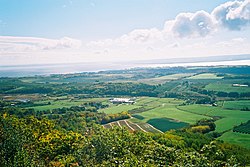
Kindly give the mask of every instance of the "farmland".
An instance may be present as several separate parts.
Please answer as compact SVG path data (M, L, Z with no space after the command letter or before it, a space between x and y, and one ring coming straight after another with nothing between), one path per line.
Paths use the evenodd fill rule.
M150 84L154 84L152 85L158 84L162 84L169 81L173 80L177 80L179 79L188 77L194 75L194 73L187 73L183 74L175 74L158 77L152 78L143 79L139 79L138 82L139 82Z
M240 145L247 148L250 148L250 144L249 146L250 141L250 137L249 137L250 135L248 134L244 134L231 131L225 133L220 137L219 138L219 139L229 143Z
M223 153L225 160L231 159L231 155L237 155L237 160L244 163L249 159L244 157L249 152L250 138L249 130L250 108L249 80L248 67L223 67L219 68L211 67L182 68L178 67L162 69L133 69L117 71L104 71L100 72L43 76L12 78L0 78L0 103L1 121L11 126L19 127L32 137L30 141L37 140L39 145L49 144L45 149L58 148L52 142L66 143L71 140L66 148L71 148L71 142L83 142L77 145L78 152L83 147L87 153L90 149L92 154L108 155L110 152L101 153L107 150L113 153L114 149L120 150L124 148L123 152L134 150L136 156L141 150L141 144L145 145L144 150L148 148L151 142L150 149L158 148L160 157L164 150L174 149L189 153L195 151L201 155L205 155L201 150L205 148L215 148ZM16 136L16 131L11 131L12 128L5 128L0 125L0 129L6 131L6 136L10 135L14 136L15 141L23 141ZM133 103L122 102L116 103L109 99L130 99ZM233 83L245 84L245 87L232 87ZM28 135L20 138L25 140ZM73 156L79 155L75 152ZM21 130L20 134L25 133ZM139 148L134 149L135 145Z
M203 119L205 118L210 119L210 117L196 114L179 110L179 109L175 107L183 103L183 101L181 100L166 98L153 98L143 97L138 99L137 99L135 104L133 105L127 105L125 104L114 106L99 110L99 112L112 113L118 113L124 111L136 111L137 108L140 112L138 113L132 114L133 118L132 117L131 122L138 123L148 123L157 128L160 130L165 131L172 129L181 128L186 126L189 124L193 124L197 122L198 120ZM143 107L144 109L142 112L139 109Z
M127 104L123 105L114 105L110 104L110 107L104 109L100 109L99 112L103 112L109 114L111 114L120 113L124 111L127 111L138 108L141 106L133 105L125 105Z
M222 102L223 108L228 109L232 109L243 110L249 108L250 110L250 100L239 100L235 101L224 101Z
M233 84L229 83L211 83L207 85L206 85L205 89L207 90L216 91L220 91L229 93L230 92L234 92L243 93L250 92L250 88L248 87L235 87L231 85Z
M26 107L29 108L36 110L36 111L49 110L60 108L69 108L73 106L79 106L84 103L89 102L103 102L108 100L104 98L94 98L90 99L74 100L68 100L70 99L63 97L65 98L60 99L60 97L56 97L58 98L54 98L47 100L40 100L33 103L34 107Z
M114 126L122 128L125 128L129 130L130 131L140 131L148 133L148 132L155 133L162 133L162 132L149 124L145 123L134 123L128 120L120 120L122 121L117 121L103 125L106 128L113 128Z
M224 77L218 77L216 74L212 73L202 73L204 74L200 74L189 77L188 79L221 79Z
M221 119L220 119L215 122L216 126L216 130L217 132L221 132L229 130L233 128L233 126L239 125L240 123L249 121L250 116L250 112L243 111L237 110L230 110L224 109L217 107L202 105L189 105L187 106L179 106L178 108L187 112L213 117L221 117Z

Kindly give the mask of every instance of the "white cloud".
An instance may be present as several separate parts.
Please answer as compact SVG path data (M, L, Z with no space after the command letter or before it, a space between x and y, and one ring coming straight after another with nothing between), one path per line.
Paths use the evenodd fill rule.
M250 33L250 29L241 29L248 26L250 20L249 7L250 0L239 1L227 2L217 7L210 13L203 11L198 11L194 13L180 13L172 20L166 21L162 29L153 28L149 29L136 29L121 36L113 39L107 39L89 42L82 45L81 41L66 37L59 39L50 39L27 37L8 37L0 36L0 63L8 64L9 62L14 63L17 61L21 64L25 63L32 59L33 62L41 63L45 63L49 60L52 62L64 62L105 61L134 60L160 58L174 58L195 57L215 55L238 54L250 54L250 38L246 35ZM12 55L13 62L9 61ZM237 31L230 31L232 30L239 30Z
M250 0L245 0L243 1L230 1L220 5L214 9L211 15L214 17L219 24L220 26L225 27L231 30L240 30L244 27L250 24Z
M163 40L162 32L159 30L155 28L151 28L153 29L138 29L133 31L126 35L123 35L119 40L119 42L126 43L131 43L129 42L136 43L144 43L151 42L157 40Z
M213 19L210 15L210 14L204 11L199 11L195 13L180 13L175 19L172 23L172 28L170 29L176 36L181 37L202 37L206 36L211 33L214 29L214 23ZM167 22L166 27L168 30L169 28L169 22Z
M108 39L90 42L86 45L93 48L98 47L119 47L123 46L131 49L143 45L146 47L151 47L153 48L163 46L171 46L175 48L179 47L181 45L174 45L180 41L178 40L189 39L197 39L201 40L205 37L213 37L217 38L221 35L220 33L225 27L231 30L241 30L242 27L247 26L250 20L250 0L240 1L238 0L234 1L230 1L218 6L210 13L202 10L194 13L181 13L176 16L175 19L166 21L163 29L152 28L150 29L138 29L134 30L115 39Z
M4 36L0 36L0 49L1 53L10 52L29 52L44 51L62 49L79 48L81 45L81 41L74 39L66 37L59 39L48 39L44 38L24 37L20 37Z

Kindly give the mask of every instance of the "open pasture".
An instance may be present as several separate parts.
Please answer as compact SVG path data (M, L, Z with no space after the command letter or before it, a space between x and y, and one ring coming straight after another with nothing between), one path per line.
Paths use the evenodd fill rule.
M182 122L171 119L165 118L153 118L155 119L151 119L146 122L150 124L151 125L152 125L158 129L164 132L172 129L177 129L185 127L189 125L189 124Z
M250 113L249 111L231 110L224 109L219 107L215 107L206 105L189 105L185 106L178 106L178 108L184 111L196 114L212 117L221 117L221 119L220 119L215 122L216 126L216 130L217 132L221 132L226 131L231 129L235 126L239 125L241 123L247 122L250 118Z
M203 73L201 74L195 75L188 78L186 79L221 79L224 77L218 77L216 74L212 73Z
M107 114L113 114L120 113L126 111L127 111L141 107L137 105L123 104L115 105L111 104L110 107L98 110L98 112L103 112Z
M226 109L239 109L237 110L248 109L246 108L250 109L250 100L239 100L235 101L225 101L224 100L223 105L222 107Z
M220 137L219 138L219 139L229 143L236 144L250 149L250 134L244 134L231 131L225 133Z
M153 85L162 84L166 82L173 81L171 80L176 80L187 77L194 75L194 73L181 73L177 74L173 74L159 77L152 78L140 79L137 81L139 82Z
M168 118L170 118L178 121L185 122L191 124L195 123L199 120L205 118L209 119L211 117L196 114L188 112L183 111L178 109L173 105L165 104L164 106L158 107L148 111L136 114L138 118L139 115L140 116L144 119L137 120L139 121L146 122L150 120L151 119Z
M65 98L60 99L60 97L56 99L53 99L37 101L34 102L34 107L29 107L27 108L32 108L36 110L36 111L49 110L60 108L66 107L64 108L69 108L73 106L78 106L84 103L89 102L103 102L107 101L107 98L96 98L84 99L72 100Z
M250 87L236 87L234 86L230 83L216 82L218 83L211 83L205 86L206 91L207 90L221 92L225 92L229 93L232 92L245 93L250 92Z

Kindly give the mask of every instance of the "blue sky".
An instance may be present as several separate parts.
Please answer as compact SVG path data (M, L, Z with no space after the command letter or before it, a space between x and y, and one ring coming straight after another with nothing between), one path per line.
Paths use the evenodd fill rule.
M90 39L96 39L114 37L118 36L138 28L151 28L153 27L162 28L165 21L172 19L180 12L194 12L199 10L203 10L211 12L213 8L226 1L225 0L221 0L211 3L211 0L183 0L178 3L174 0L106 0L44 0L40 1L28 0L0 0L0 18L6 25L1 28L1 35L20 36L31 36L51 38L59 38L65 36L70 36L75 38Z
M0 57L2 60L1 64L25 64L27 59L32 63L46 63L80 62L104 60L109 61L117 61L127 59L134 60L180 57L214 56L224 54L244 54L249 53L250 31L250 0L244 0L233 1L219 0L215 1L207 0L178 0L178 4L176 0L44 0L40 1L34 0L0 0Z

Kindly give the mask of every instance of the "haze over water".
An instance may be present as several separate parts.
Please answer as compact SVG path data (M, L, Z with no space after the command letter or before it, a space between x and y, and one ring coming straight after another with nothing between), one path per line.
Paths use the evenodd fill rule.
M20 77L29 76L40 75L61 74L72 73L91 72L95 72L107 70L119 70L133 68L151 68L156 67L162 68L167 67L186 66L184 67L191 66L206 66L227 65L248 65L250 64L250 60L238 60L234 61L228 61L210 62L206 62L184 63L178 63L160 64L154 63L156 64L150 63L151 64L139 63L132 63L128 64L120 63L86 63L58 64L52 64L34 65L30 65L20 66L22 65L14 66L1 66L0 69L0 77Z

